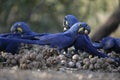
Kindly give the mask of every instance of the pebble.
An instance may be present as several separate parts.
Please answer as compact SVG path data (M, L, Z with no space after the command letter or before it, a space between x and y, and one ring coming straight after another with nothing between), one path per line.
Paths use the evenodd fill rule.
M38 70L54 69L58 70L63 71L67 68L72 68L76 69L85 70L100 71L116 72L120 72L120 65L115 63L112 59L108 58L99 58L96 56L89 55L89 54L85 52L80 52L79 50L78 54L75 54L73 50L74 49L70 49L69 54L73 55L71 56L73 57L67 57L63 54L58 55L57 50L54 48L49 48L48 46L28 45L23 45L20 50L18 54L12 55L14 54L4 52L0 52L0 68L7 67L11 67L11 68L16 70L17 69L34 69ZM107 54L113 56L120 58L120 54L114 53L116 52L112 52ZM64 68L65 66L66 68Z

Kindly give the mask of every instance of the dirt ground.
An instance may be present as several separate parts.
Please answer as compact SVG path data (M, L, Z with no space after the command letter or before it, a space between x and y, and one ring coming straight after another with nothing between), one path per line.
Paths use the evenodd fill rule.
M12 55L12 54L4 52L0 52L0 80L120 80L120 65L108 58L99 58L95 56L91 57L91 55L87 53L83 52L82 54L80 51L78 55L74 54L70 57L67 57L63 55L57 55L57 53L56 49L51 49L51 48L34 45L33 47L23 46L23 47L19 53L19 54ZM114 52L108 53L113 56L116 55L115 57L120 57L120 55ZM71 51L70 54L72 54L72 51L70 50Z
M6 69L1 69L0 72L0 80L119 80L120 78L120 73L107 73L109 72L105 73L99 72L83 71L74 71L76 72L72 71L65 72L53 71L49 71L45 72L44 70L44 72L40 71L36 71L24 70L18 70L10 69L12 70L8 69L10 70Z

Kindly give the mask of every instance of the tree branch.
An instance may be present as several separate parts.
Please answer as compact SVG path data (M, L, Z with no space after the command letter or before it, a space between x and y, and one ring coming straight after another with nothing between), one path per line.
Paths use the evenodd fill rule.
M104 22L106 23L101 26L100 27L98 30L97 29L94 35L93 35L91 39L93 40L91 41L98 41L102 39L102 38L107 36L118 28L120 21L120 9L118 6L117 8L109 18L106 22Z

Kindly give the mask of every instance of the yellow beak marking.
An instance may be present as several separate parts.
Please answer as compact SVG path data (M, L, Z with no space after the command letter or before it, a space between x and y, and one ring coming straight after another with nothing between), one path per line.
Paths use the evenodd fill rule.
M82 27L80 28L79 28L78 32L80 32L84 30L84 28Z
M22 28L18 27L17 30L21 32L23 32Z

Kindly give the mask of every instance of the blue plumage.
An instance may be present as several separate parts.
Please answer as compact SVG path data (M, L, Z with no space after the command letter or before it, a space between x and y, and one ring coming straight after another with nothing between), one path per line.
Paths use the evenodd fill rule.
M39 39L39 37L50 34L51 33L38 33L34 32L30 29L29 25L24 22L16 22L16 23L12 25L11 30L11 32L16 33L20 33L20 34L25 36L25 35L29 37L30 38L31 37L33 39ZM68 30L67 29L71 27L74 23L79 22L77 18L74 16L72 15L68 15L64 17L63 22L64 29ZM89 26L85 26L84 28L84 32L85 34L89 34L90 32L91 31ZM86 22L82 22L84 23ZM87 24L83 24L85 25ZM64 30L64 31L65 31L66 30Z
M21 35L20 33L3 33L5 34L0 34L0 51L6 51L6 52L14 54L17 53L20 46L20 43L22 42L18 41L17 43L17 39L25 39L34 40L30 37L32 36L25 35ZM16 41L14 40L11 39L16 39ZM25 40L24 43L27 43ZM32 43L31 40L30 43Z
M68 30L62 33L59 33L46 35L39 37L39 40L34 40L36 39L30 40L32 39L27 40L29 39L25 37L24 38L22 34L22 37L17 37L19 36L15 37L14 35L14 38L6 38L6 39L3 37L0 38L0 43L1 41L2 45L5 45L6 47L6 52L8 49L8 53L9 51L12 52L13 51L13 46L15 46L15 47L19 45L21 43L35 44L42 45L49 45L50 47L57 48L59 52L59 54L62 49L68 50L67 49L68 47L72 45L75 40L76 37L79 32L81 32L81 28L82 28L80 24L81 23L76 23L76 24L72 26L74 27L72 27ZM8 47L11 46L12 46L12 47Z
M66 15L63 20L63 23L64 31L68 30L72 25L80 21L74 16L72 15ZM91 31L90 25L89 27L87 24L85 24L85 22L81 22L84 23L84 24L81 25L84 25L84 32L85 34L89 34Z
M93 46L98 49L103 49L108 52L115 51L116 53L120 53L120 38L107 37L103 38L100 42L101 43L94 43Z
M16 23L12 25L11 30L12 33L10 33L0 34L1 39L3 39L3 37L6 38L9 38L6 40L5 38L5 41L3 40L1 41L0 46L0 50L3 51L9 52L14 54L17 53L19 47L21 42L20 41L16 42L17 40L14 42L11 40L11 38L22 39L37 40L39 40L40 37L44 35L48 35L50 33L38 33L34 32L30 29L29 25L24 22L16 22ZM37 41L33 41L31 42L30 40L30 43L34 42L36 44ZM56 46L52 46L50 47L54 47Z
M57 48L59 52L59 54L61 50L64 49L65 49L66 52L68 47L72 46L72 45L74 42L78 33L82 31L81 30L82 26L81 28L81 23L77 23L75 24L68 30L64 32L60 33L45 35L40 37L39 42L38 44L41 45L48 45L53 48Z
M34 41L32 41L27 39L22 39L22 38L16 35L16 36L14 35L14 37L11 37L12 35L9 35L8 37L0 37L0 51L4 51L9 53L16 54L18 52L21 43L34 44ZM10 36L10 37L9 37Z
M32 38L33 39L39 39L37 40L44 38L41 36L47 35L48 39L50 35L50 37L53 36L48 34L50 33L41 33L43 34L32 32L34 31L30 30L30 28L26 23L22 22L17 22L12 26L11 31L17 33L21 33L22 35L26 35ZM79 22L77 18L75 16L71 15L69 15L65 16L65 18L63 20L64 25L63 25L67 30L69 28L74 24L78 22ZM84 23L86 22L83 22L82 21L82 26L84 26L83 30L81 30L81 33L86 32L86 34L89 34L90 32L90 27L85 24L83 24ZM46 37L46 39L47 39L47 38ZM54 40L54 42L55 42L55 41ZM52 42L51 41L51 43L52 43ZM67 50L66 49L66 51L67 51Z
M67 31L66 31L62 33L51 34L45 33L41 34L33 32L26 23L22 22L18 22L13 25L11 29L11 31L15 32L19 34L19 37L18 35L14 38L10 37L12 38L5 38L1 37L0 40L1 41L0 45L4 45L3 44L7 46L6 49L6 51L10 52L14 52L14 48L18 48L19 44L22 43L34 44L43 45L48 45L53 48L57 48L60 55L60 52L63 48L67 53L67 48L73 45L74 45L76 51L80 50L85 51L94 55L96 55L100 57L110 57L105 54L97 51L92 44L92 43L88 35L86 35L90 33L90 27L84 22L79 22L76 17L75 17L72 15L67 15L64 19L64 29L65 27ZM113 58L111 58L118 62L120 62L120 60ZM13 46L13 44L14 44L16 45ZM120 42L117 40L116 40L116 41ZM37 39L35 38L38 37ZM79 35L78 33L79 31ZM11 47L12 46L12 49Z
M29 26L29 25L24 22L17 22L13 24L11 28L11 32L17 33L21 33L25 35L36 35L36 33L31 30Z
M13 24L11 28L11 32L14 33L20 33L20 34L29 38L32 37L30 38L37 39L36 37L38 37L49 34L50 33L37 33L32 31L27 23L23 22L17 22Z
M120 63L120 60L116 59L116 58L113 58L104 53L98 52L95 47L93 46L92 42L87 34L84 34L84 32L82 34L77 35L75 42L74 42L74 47L75 47L76 53L78 50L85 51L92 54L92 55L94 55L105 58L105 57L109 57ZM82 27L84 27L84 28L89 28L89 26L85 22L81 22ZM72 21L73 20L75 22L72 16L72 18L70 16L66 18L69 18L69 19L64 19L67 20L67 22L69 22L69 20ZM78 22L78 21L75 21ZM72 20L71 19L72 19ZM74 24L74 23L73 23ZM69 27L70 27L70 26ZM69 30L69 29L68 29ZM85 30L84 30L85 31Z
M80 50L85 51L93 55L99 56L100 57L104 57L102 58L107 57L109 57L104 53L98 52L93 46L91 42L91 41L88 40L86 36L88 36L84 34L80 34L76 37L78 38L76 40L74 46L77 52L77 50Z

